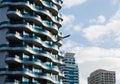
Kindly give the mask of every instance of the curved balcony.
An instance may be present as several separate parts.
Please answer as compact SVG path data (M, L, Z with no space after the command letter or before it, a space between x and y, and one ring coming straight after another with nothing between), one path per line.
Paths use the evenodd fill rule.
M58 37L62 38L63 37L62 32L58 32Z
M33 51L37 52L37 54L33 54L37 57L41 56L42 57L46 57L53 62L57 64L63 64L62 60L56 59L58 58L53 57L53 55L48 52L43 52L38 49L37 49ZM40 54L40 52L41 52L41 53Z
M46 0L41 0L41 3L46 7L52 12L56 15L58 14L58 10L59 10L57 6L53 3Z
M17 32L7 32L7 38L10 39L16 39L16 38L24 41L34 43L32 44L37 44L37 45L45 47L47 49L52 51L56 53L58 52L58 46L54 44L51 44L47 41L42 41L39 37L35 36L31 36L28 34L21 34Z
M62 19L60 20L63 21L62 14L58 14L58 18Z
M53 59L53 62L59 64L61 64L62 66L63 63L61 59L59 57L58 59L58 54L56 58L55 55L51 55L50 53L51 59Z
M5 79L5 84L20 84L20 81L18 80L13 80L7 79L6 81Z
M59 57L63 58L64 56L64 52L62 51L61 50L58 54Z
M61 9L62 3L62 1L60 0L52 0L52 2L58 6L58 9Z
M10 17L10 16L14 18L16 17L17 18L23 18L27 20L31 21L40 26L41 26L41 24L48 30L52 32L58 32L58 28L54 23L47 21L43 21L39 15L31 15L28 13L22 13L19 11L20 12L16 11L8 11L7 15Z
M51 38L51 41L55 42L59 46L63 45L61 44L63 43L57 42L56 41L57 41L57 38L50 33L49 31L42 29L42 27L37 26L33 26L26 22L23 22L19 23L21 22L17 23L10 23L7 21L2 22L0 24L0 28L14 28L19 30L17 31L22 30L23 30L23 29L27 31L30 31L34 33L47 36L50 40Z
M52 61L53 62L57 64L62 64L62 61L53 57L49 52L40 50L41 49L35 49L30 47L26 45L22 46L17 46L16 44L16 47L10 47L9 44L4 44L0 45L0 51L21 51L25 52L29 54L29 53L34 55L38 57L42 56L40 57L46 57Z
M36 12L35 12L40 14L42 13L43 14L47 15L49 18L51 18L52 21L58 25L58 27L61 27L61 20L59 19L59 17L58 18L57 20L56 17L51 14L51 12L44 8L39 6L40 6L34 5L29 2L29 1L24 1L24 2L10 2L10 1L4 1L1 3L1 6L15 6L18 7L19 6L19 7L24 7L32 11ZM58 16L59 16L59 15Z
M3 44L1 45L0 46L0 51L17 51L15 52L19 51L23 51L21 52L31 54L36 54L32 49L31 47L25 44L21 45L17 45L17 44L13 46L12 46L8 44Z
M39 67L43 67L42 68L52 72L55 73L59 73L60 72L57 66L51 65L49 62L43 63L39 60L35 58L31 60L31 59L24 57L24 56L23 54L22 58L19 56L15 55L11 56L12 55L7 55L6 58L6 62L11 63L16 63L16 62L30 65L34 65Z
M58 27L61 27L62 18L59 13L58 16L53 16L50 11L47 10L41 7L37 6L34 6L34 10L35 9L37 13L42 13L46 15L50 18L51 18L52 21L58 25ZM42 10L40 9L42 8Z
M59 78L63 78L64 76L64 72L63 74L60 70L59 74Z
M61 60L57 58L54 58L56 57L52 54L48 52L44 52L38 49L32 49L36 52L38 53L34 54L36 57L40 57L39 56L48 58L50 60L56 64L63 64L62 60Z
M24 75L32 77L34 76L29 69L25 68L21 68L20 70L14 69L15 70L10 70L7 68L0 68L0 74L3 75L11 75L9 74L17 75L15 74L20 75Z
M54 80L56 79L53 77L48 73L40 73L36 72L38 73L34 72L35 76L36 75L35 79L43 79L48 80L52 83L54 84L58 84L58 80Z
M18 70L19 69L10 70L7 68L0 68L0 75L12 75L10 74L17 75L23 75L32 77L36 79L44 79L49 81L53 83L53 84L57 84L57 80L54 79L56 78L54 78L48 73L36 73L32 71L27 68L22 68ZM12 83L14 82L16 81L12 81ZM8 82L10 82L9 80Z

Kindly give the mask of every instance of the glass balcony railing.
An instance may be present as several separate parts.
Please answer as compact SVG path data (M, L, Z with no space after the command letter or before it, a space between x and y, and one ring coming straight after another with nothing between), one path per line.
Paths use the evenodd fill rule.
M8 2L12 1L10 0L2 0L1 3Z
M51 22L46 21L45 23L50 27L53 27L55 25Z
M24 2L30 5L36 9L40 11L44 11L49 13L50 17L54 18L56 20L54 17L56 16L51 15L51 13L43 7L35 5L34 5L27 0L18 0L14 2ZM46 1L43 0L45 4L46 3L49 7L53 7L58 10L57 5L56 7L53 3ZM14 8L10 9L12 8L8 9L8 11L15 11L17 9ZM13 2L10 0L3 0L3 2ZM28 13L24 15L28 16L31 15L29 14L31 13ZM58 20L57 19L57 21L58 21Z
M33 71L33 74L38 76L43 75L43 73L35 71Z
M41 32L45 32L51 36L49 37L53 37L51 38L57 40L54 36L55 35L53 35L48 31L44 29L43 28L38 26L33 26L29 24L31 23L25 22L13 22L3 21L5 22L1 22L0 25L3 25L8 26L6 25L12 26L17 25L21 25L25 26L25 25L29 27L30 28L32 28L37 31ZM8 32L8 34L11 33L15 34L15 32ZM27 38L27 35L23 35L26 36ZM29 37L29 36L28 35L28 37Z
M15 69L11 68L0 68L0 71L17 71L30 72L31 74L31 70L30 70L27 68L20 68L22 69L13 68Z
M42 0L43 3L44 1L45 5L47 5L49 7L54 9L58 11L58 9L56 5L51 2L50 2L46 0Z
M45 10L45 8L40 6L34 5L34 8L38 10L43 11Z
M7 24L8 25L12 25L23 24L24 25L25 24L29 24L26 22L22 22L24 21L18 22L14 22L2 21L4 22L0 22L0 25Z
M19 80L11 79L6 79L5 82L5 84L8 84L6 83L11 84L20 84L20 81Z
M31 84L41 84L39 82L35 81Z
M8 68L4 67L2 68L0 68L0 71L8 71Z
M22 84L30 84L30 82L28 81L22 81Z
M0 68L0 72L3 71L15 71L13 72L17 71L28 72L35 75L39 77L40 76L45 76L50 78L51 80L58 81L55 77L56 76L53 76L48 73L44 73L37 71L33 71L29 69L24 67L24 68L19 69L15 68L17 69L11 69L11 70L7 68ZM10 81L5 81L8 82L15 82L15 83L20 81L8 80ZM26 84L26 83L28 82L30 81L26 81L27 82L25 83L25 81L22 81L23 82ZM22 82L22 84L23 84L23 83Z
M29 61L30 62L37 62L41 63L41 60L40 60L36 58L32 58L32 60L29 56L25 55L20 56L16 55L6 55L6 58L16 58L25 62Z
M0 22L0 25L4 24L8 24L10 22L6 21L2 21L4 22Z
M7 58L11 57L9 58L15 58L20 59L20 56L16 55L12 55L8 54L10 55L6 55L6 59Z
M42 29L42 27L34 26L33 28L38 31L44 31L46 30Z
M3 47L18 47L27 48L31 48L29 46L25 44L21 45L17 44L19 45L15 44L17 45L7 44L2 44L1 43L0 48Z
M9 44L1 44L0 47L9 47Z
M58 69L58 66L53 65L47 62L48 63L44 63L44 65L51 69Z
M37 59L33 58L35 59L32 59L33 62L37 62L41 63L41 60Z
M45 43L47 46L54 47L55 45L56 44L50 43L47 41Z
M33 48L33 51L39 53L44 53L46 52L37 48Z
M5 2L27 2L29 0L3 0L2 3Z
M30 58L24 57L21 59L24 61L30 61Z

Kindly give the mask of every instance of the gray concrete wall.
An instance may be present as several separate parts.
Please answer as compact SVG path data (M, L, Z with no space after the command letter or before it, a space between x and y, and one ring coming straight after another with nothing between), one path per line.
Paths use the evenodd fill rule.
M6 34L8 30L9 29L1 29L0 32L0 46L2 44L6 44L7 43Z
M3 7L5 8L0 8L0 22L5 21L9 21L8 17L6 15L8 8L9 7Z
M4 68L8 65L5 63L5 57L6 59L7 52L0 52L0 68ZM6 78L6 76L4 75L0 75L0 84L5 84L5 82L4 82Z
M0 84L5 84L5 82L4 82L6 78L6 76L0 76Z
M3 7L5 8L0 8L0 22L7 21L9 21L8 17L6 15L8 8L9 7ZM0 29L0 46L2 44L6 44L7 43L6 36L6 32L9 30L7 29ZM5 62L5 58L7 54L7 52L0 52L0 68L3 68L7 66L7 64ZM4 75L0 75L0 84L5 84L5 82L4 82L6 78L6 76ZM0 0L0 2L2 1L4 0Z
M3 68L7 66L7 64L5 62L5 58L7 54L7 52L3 51L5 52L0 52L0 68Z

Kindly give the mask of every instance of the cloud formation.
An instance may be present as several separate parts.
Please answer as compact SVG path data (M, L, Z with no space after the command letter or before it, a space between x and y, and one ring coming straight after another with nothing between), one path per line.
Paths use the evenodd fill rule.
M111 18L109 20L106 24L99 24L91 25L83 29L84 34L85 38L86 38L90 41L100 41L102 39L103 40L107 38L103 38L109 36L110 36L112 40L113 39L118 42L116 42L116 43L120 42L120 37L119 39L120 33L120 8L115 15L116 16L114 16ZM102 23L105 22L105 18L103 16L99 16L101 17L97 17L100 19L97 21Z
M91 23L95 23L100 24L105 23L106 19L105 16L101 15L96 18L90 19L89 22Z
M79 45L79 44L73 41L68 41L63 45L62 49L66 51L67 53L68 51L75 52L76 53L76 57L79 64L80 63L91 61L100 60L109 59L111 60L116 59L114 60L120 59L120 48L109 48L111 49L96 47L95 46L89 47L90 46L86 47L82 45Z
M74 32L78 32L82 30L81 29L83 25L84 24L79 23L81 24L74 24L75 19L76 19L74 15L70 14L72 15L63 15L63 17L64 21L63 19L64 30L68 32L73 33L74 30ZM72 30L72 31L71 31L71 30Z
M74 0L76 1L72 0L64 0L64 3L63 4L65 8L71 8L71 7L79 5L87 1L88 0Z
M64 15L62 16L64 20L63 21L63 25L67 25L73 23L75 19L75 16L73 15Z
M120 0L111 0L112 4L115 5L120 5Z

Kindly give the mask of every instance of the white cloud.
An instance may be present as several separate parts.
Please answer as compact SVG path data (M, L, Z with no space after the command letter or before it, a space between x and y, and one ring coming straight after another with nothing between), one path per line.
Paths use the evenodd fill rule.
M84 35L88 40L92 42L93 40L93 42L96 41L104 40L104 37L109 36L111 36L111 40L115 40L115 39L119 38L120 34L120 10L118 10L116 14L111 18L109 20L106 24L91 25L86 28L83 29ZM99 22L105 22L105 18L102 16L99 17ZM106 37L105 39L107 39Z
M64 18L63 23L63 24L65 31L66 31L70 33L72 33L74 32L72 31L77 32L81 31L81 29L83 25L84 24L79 23L81 24L74 24L75 19L76 19L74 15L63 15L63 20Z
M111 0L111 1L113 5L118 5L116 4L120 5L119 2L120 4L120 0Z
M95 23L100 24L105 23L106 19L105 16L101 15L96 18L90 19L89 22L91 23Z
M64 0L64 4L63 2L64 7L69 8L73 7L74 6L79 5L87 1L88 0L74 0L76 1L72 0Z
M75 52L77 57L77 61L81 63L81 62L92 61L103 59L103 60L106 59L116 59L120 58L120 49L114 49L116 48L111 49L107 49L98 47L85 47L77 46L73 48L71 48L73 49L71 50Z
M82 25L83 24L78 24L80 25L76 25L72 28L74 28L74 31L78 32L81 31Z
M106 18L102 15L101 14L98 18L98 23L104 23L106 20Z
M91 23L95 23L97 21L95 20L97 19L93 18L88 21Z
M73 41L68 41L65 43L64 44L62 48L62 50L65 50L67 52L72 51L70 52L75 52L76 53L76 57L79 64L80 63L88 61L93 61L103 59L103 60L106 59L115 59L115 60L119 58L120 58L120 48L114 48L108 49L97 47L86 47L82 45L78 45L80 44Z
M67 53L67 51L71 51L72 48L78 45L76 42L68 40L66 43L64 43L63 47L62 45L62 50L65 50Z
M67 25L72 23L73 21L74 23L75 17L74 15L73 15L63 15L63 25Z

